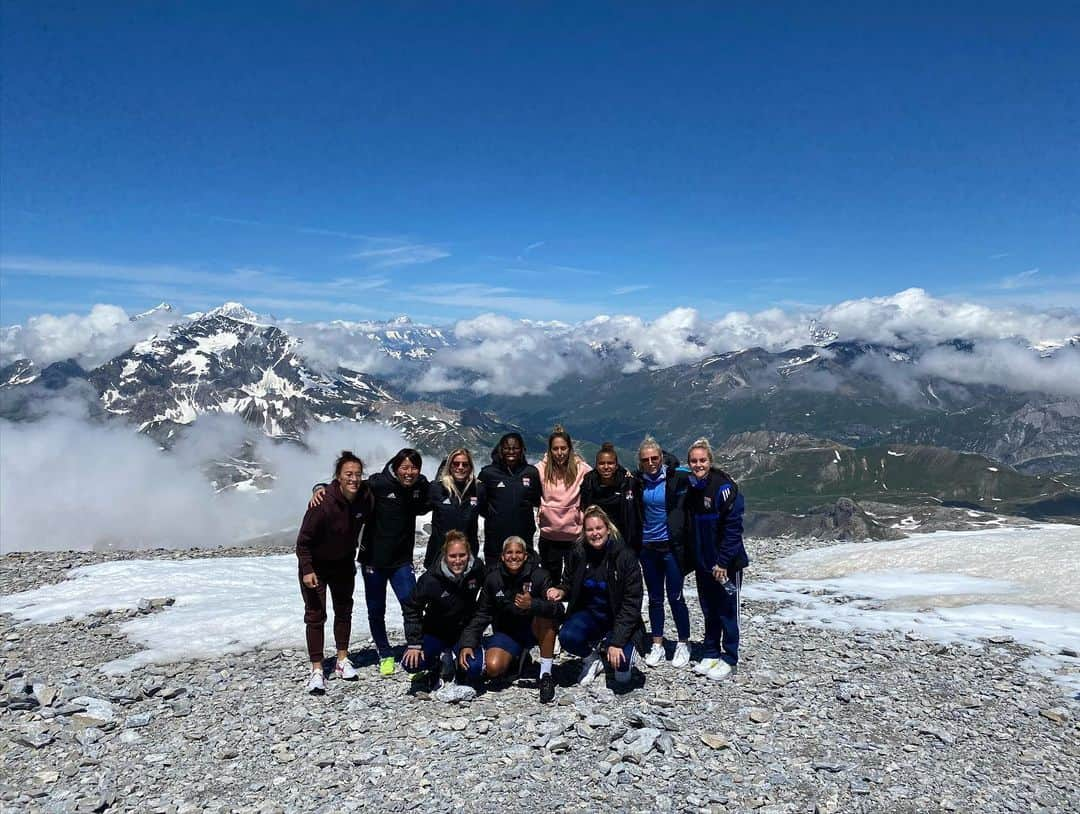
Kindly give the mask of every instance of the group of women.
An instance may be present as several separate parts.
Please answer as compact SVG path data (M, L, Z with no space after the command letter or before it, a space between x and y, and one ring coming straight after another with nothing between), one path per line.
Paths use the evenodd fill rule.
M575 453L571 436L559 425L548 438L547 451L535 467L526 461L524 440L518 432L504 435L478 474L468 449L452 450L431 483L421 474L422 456L414 449L402 449L376 474L363 481L363 462L348 451L336 460L332 482L317 487L297 537L297 549L311 673L306 689L316 695L325 692L323 652L328 588L334 611L335 675L349 681L358 677L348 655L356 560L360 565L371 633L383 675L393 674L396 664L384 622L388 584L402 607L406 647L401 663L406 670L434 684L455 680L474 682L521 674L533 646L540 648L539 691L542 703L556 696L552 670L556 646L581 659L578 683L589 684L609 665L617 682L629 682L636 650L649 668L667 660L664 635L666 598L677 632L670 664L678 669L690 665L690 618L683 590L684 577L694 570L704 621L703 652L693 671L718 681L738 663L740 578L748 560L742 538L743 497L730 477L715 467L710 443L702 438L690 446L684 468L650 436L639 445L636 471L620 466L614 445L604 443L592 467ZM412 561L416 517L433 512L423 575L415 579ZM640 614L646 588L648 595L648 630ZM479 518L484 517L483 561L480 557Z

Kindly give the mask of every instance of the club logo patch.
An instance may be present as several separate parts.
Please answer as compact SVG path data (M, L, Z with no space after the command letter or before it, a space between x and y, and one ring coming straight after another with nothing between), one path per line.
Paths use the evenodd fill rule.
M473 507L474 506L478 505L478 501L477 497L474 496L470 498L470 503Z
M704 507L707 511L712 509L712 498L707 496L703 498L704 502Z
M531 483L530 477L526 476L522 476L522 484L527 487L530 486L530 481Z

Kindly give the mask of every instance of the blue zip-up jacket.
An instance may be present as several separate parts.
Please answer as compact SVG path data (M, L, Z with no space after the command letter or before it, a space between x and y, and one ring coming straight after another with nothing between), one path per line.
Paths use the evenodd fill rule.
M690 489L687 504L691 534L697 569L708 573L717 565L729 571L741 571L750 564L743 540L743 517L745 509L745 501L735 482L723 470L713 469L705 479L700 480L690 477Z

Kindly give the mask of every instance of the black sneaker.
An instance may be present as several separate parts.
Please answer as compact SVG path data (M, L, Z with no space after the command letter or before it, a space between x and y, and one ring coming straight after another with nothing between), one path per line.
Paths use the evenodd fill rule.
M549 703L553 701L555 696L555 683L551 672L541 676L539 680L539 696L541 703Z

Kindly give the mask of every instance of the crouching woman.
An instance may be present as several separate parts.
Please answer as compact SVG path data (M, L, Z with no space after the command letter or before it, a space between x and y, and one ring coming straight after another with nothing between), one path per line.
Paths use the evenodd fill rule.
M475 613L484 573L482 562L472 555L467 535L457 530L447 532L439 558L432 567L420 577L411 595L402 605L407 648L401 663L409 673L430 672L433 690L440 682L453 680L455 676L455 661L460 650L462 634ZM466 662L463 669L468 679L479 679L483 665L482 659L475 658Z
M522 537L512 536L504 540L500 563L487 574L476 614L465 630L459 655L459 666L466 670L480 648L481 636L490 623L493 632L483 643L483 673L489 680L505 675L514 667L520 673L523 662L531 647L538 644L541 657L539 691L541 703L549 703L554 699L555 687L552 672L555 638L554 618L561 612L561 606L545 596L551 586L548 574L529 553Z
M616 681L623 683L630 681L635 649L643 653L645 629L641 614L643 592L642 577L637 555L620 540L616 527L604 510L591 505L584 511L582 535L569 560L562 585L547 591L547 599L568 602L567 615L558 636L564 651L583 658L578 685L589 685L603 669L601 653L615 672Z

